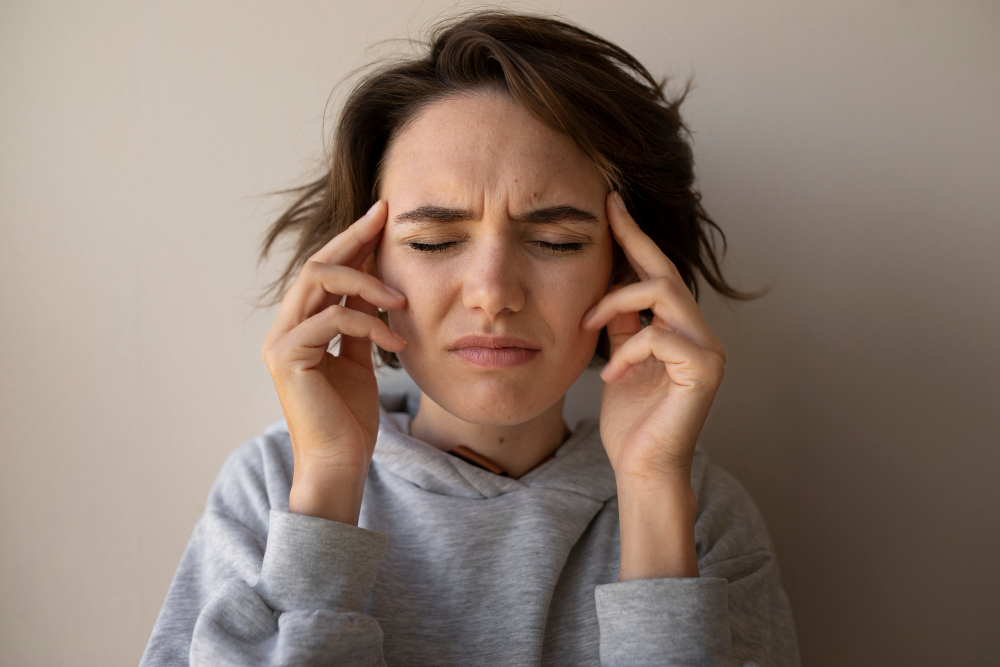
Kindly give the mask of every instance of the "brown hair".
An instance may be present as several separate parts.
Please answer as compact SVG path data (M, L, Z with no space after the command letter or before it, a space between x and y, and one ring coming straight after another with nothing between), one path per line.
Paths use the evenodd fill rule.
M507 94L547 125L570 136L594 162L609 187L618 191L638 224L671 259L697 300L699 293L696 272L716 291L729 299L751 300L766 292L746 293L732 288L721 275L713 231L721 235L725 255L726 237L700 205L701 195L694 187L693 151L683 135L691 136L678 111L692 85L689 79L682 94L670 101L663 92L666 78L657 83L643 65L623 49L583 29L555 18L497 10L480 10L443 20L431 28L425 56L385 63L362 78L346 98L336 126L330 152L317 179L305 185L271 194L298 193L298 198L267 231L259 258L262 262L280 234L295 232L298 244L283 274L263 292L277 294L262 306L279 304L288 286L308 258L367 211L377 198L381 160L392 137L428 103L464 92L494 90ZM621 248L615 242L612 282L631 282L637 279ZM602 330L592 364L607 362L609 346L606 330ZM396 369L401 366L395 354L375 346L382 362ZM640 312L642 324L651 322L652 311Z

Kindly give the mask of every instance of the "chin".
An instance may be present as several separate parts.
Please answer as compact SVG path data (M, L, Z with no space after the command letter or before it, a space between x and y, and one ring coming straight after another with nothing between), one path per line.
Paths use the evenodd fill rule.
M471 423L509 426L524 423L543 413L566 392L559 393L558 387L551 387L549 392L538 384L538 375L533 374L502 378L497 376L489 377L470 373L461 378L452 377L446 382L438 381L425 384L418 382L425 394L441 407L458 418Z
M463 394L455 393L436 401L445 410L466 422L486 425L509 426L521 424L531 420L546 411L557 398L550 401L525 399L523 397L519 400L510 394L503 397L495 397L491 395L486 399L473 392Z

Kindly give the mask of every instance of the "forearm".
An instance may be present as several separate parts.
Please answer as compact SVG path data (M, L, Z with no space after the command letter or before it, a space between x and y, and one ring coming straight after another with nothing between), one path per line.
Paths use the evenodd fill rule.
M289 512L328 519L358 526L364 487L365 475L358 471L319 472L303 470L294 470L292 484L289 496Z
M697 498L688 480L657 483L645 481L639 483L618 479L621 556L619 581L638 579L673 577L700 577L695 546L694 528L697 511Z

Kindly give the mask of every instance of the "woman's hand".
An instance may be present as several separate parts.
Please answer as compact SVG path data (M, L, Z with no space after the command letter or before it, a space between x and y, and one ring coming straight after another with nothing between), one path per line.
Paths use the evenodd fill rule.
M600 423L602 440L620 483L657 487L678 482L689 483L694 447L724 373L726 353L706 323L693 296L674 265L649 236L644 233L628 213L619 194L611 192L606 206L612 232L641 281L613 287L581 322L586 329L598 329L606 325L610 341L610 359L601 373L604 384ZM648 308L655 314L650 325L642 329L638 312Z
M357 525L364 484L374 450L379 424L378 389L373 367L371 341L390 351L401 351L406 344L377 317L377 309L390 310L404 308L407 299L378 280L367 268L359 270L378 245L387 218L387 205L381 199L364 215L308 259L285 296L261 352L272 376L287 423L294 452L293 480L288 510ZM341 334L339 357L326 351L332 339ZM338 305L345 294L345 305Z
M581 326L594 330L606 325L610 341L610 360L601 373L604 382L600 423L602 440L616 474L620 527L620 581L668 577L699 577L699 568L694 535L698 500L689 481L696 442L723 376L726 354L709 328L677 268L632 219L617 192L609 194L606 207L612 232L639 278L639 282L614 286L581 322ZM642 328L638 312L649 308L655 313L650 325Z

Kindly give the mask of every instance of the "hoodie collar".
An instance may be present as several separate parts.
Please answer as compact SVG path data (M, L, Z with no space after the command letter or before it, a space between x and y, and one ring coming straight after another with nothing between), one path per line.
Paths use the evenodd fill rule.
M538 466L518 479L495 474L409 435L410 422L416 415L419 397L406 392L385 392L379 394L380 410L380 425L372 461L374 465L432 493L448 496L479 499L490 498L527 488L547 489L572 492L604 503L617 495L616 479L601 438L598 418L581 419L569 438L556 450L554 458ZM695 449L691 474L691 483L697 497L701 496L702 478L709 458L699 439ZM281 418L268 425L264 434L289 435L286 420Z
M555 452L555 457L516 479L492 473L410 435L410 424L415 415L420 398L407 392L380 393L380 426L372 463L430 492L442 495L471 498L491 498L527 488L556 490L577 493L603 503L617 494L614 472L600 438L599 421L593 418L581 420L568 438Z

